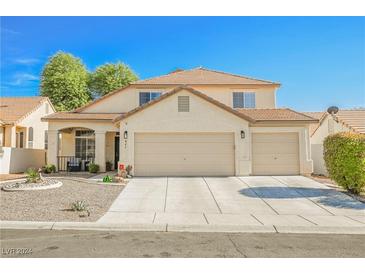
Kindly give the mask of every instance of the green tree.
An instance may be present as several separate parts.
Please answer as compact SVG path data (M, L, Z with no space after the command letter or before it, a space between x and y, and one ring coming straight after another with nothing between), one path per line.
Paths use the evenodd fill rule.
M91 100L91 94L88 87L88 81L89 77L88 72L81 60L71 54L59 51L55 55L51 56L44 68L41 75L41 96L48 96L58 111L66 111L74 109L84 105Z
M107 63L98 67L95 72L90 75L89 87L93 95L102 96L116 89L124 87L128 85L132 82L137 80L138 78L134 71L126 65L120 62L115 64Z

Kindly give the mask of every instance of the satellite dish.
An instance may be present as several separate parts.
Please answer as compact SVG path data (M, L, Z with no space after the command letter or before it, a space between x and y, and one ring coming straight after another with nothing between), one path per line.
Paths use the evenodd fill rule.
M332 106L328 108L327 111L329 114L337 114L337 113L339 110L339 108L335 106Z

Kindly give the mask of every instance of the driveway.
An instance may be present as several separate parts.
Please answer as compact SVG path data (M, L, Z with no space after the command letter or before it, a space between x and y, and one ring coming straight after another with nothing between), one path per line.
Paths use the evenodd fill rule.
M121 223L138 224L142 223L155 224L182 225L233 225L256 226L283 226L308 227L312 226L349 227L365 227L365 204L304 176L251 176L247 177L169 177L133 178L114 202L108 212L97 222L108 223Z

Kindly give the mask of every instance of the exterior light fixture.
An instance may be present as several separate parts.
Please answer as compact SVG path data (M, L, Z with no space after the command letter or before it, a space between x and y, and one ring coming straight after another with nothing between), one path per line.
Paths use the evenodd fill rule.
M241 139L245 139L245 132L242 130L241 129L240 136L241 134Z
M124 139L128 139L128 131L124 131L124 135L123 133Z

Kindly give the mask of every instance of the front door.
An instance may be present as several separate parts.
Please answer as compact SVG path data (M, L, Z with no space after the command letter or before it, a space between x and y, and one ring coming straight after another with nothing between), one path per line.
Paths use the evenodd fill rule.
M115 144L114 159L114 167L117 171L118 166L119 156L119 140L120 140L119 136L115 136Z

